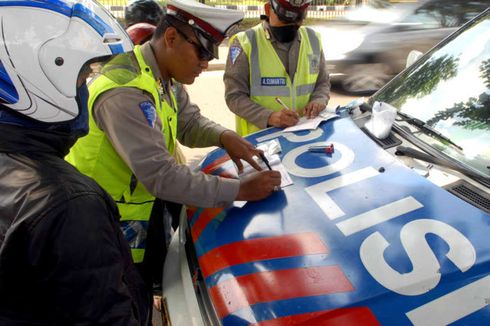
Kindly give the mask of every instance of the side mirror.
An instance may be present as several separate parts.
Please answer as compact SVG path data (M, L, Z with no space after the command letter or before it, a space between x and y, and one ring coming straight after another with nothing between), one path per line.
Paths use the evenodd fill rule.
M423 53L419 51L415 50L411 50L407 57L406 62L406 68L413 64L416 61L423 55Z

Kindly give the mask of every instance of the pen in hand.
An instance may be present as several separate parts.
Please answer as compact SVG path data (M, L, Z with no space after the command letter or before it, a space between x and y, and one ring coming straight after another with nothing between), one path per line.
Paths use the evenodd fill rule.
M272 169L268 160L265 156L264 153L260 152L259 155L261 159L266 165L269 170L273 170Z
M285 108L285 109L290 110L292 110L278 97L275 98L276 102L277 102Z

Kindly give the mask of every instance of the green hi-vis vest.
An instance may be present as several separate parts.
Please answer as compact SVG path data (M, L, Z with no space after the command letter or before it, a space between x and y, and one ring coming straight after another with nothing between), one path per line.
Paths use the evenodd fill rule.
M292 82L283 64L266 35L263 26L259 24L251 29L237 34L236 36L248 58L250 70L250 98L259 105L274 111L280 111L282 107L274 98L279 97L288 107L297 111L303 109L309 102L310 96L315 87L319 72L321 49L320 36L310 29L303 27L299 28L301 39L297 69ZM238 134L244 136L261 129L236 115L236 129Z
M83 173L95 179L110 195L116 202L121 215L121 228L130 246L134 263L138 263L143 261L145 251L146 237L149 221L155 199L135 177L133 173L112 146L109 140L102 130L97 127L92 112L95 100L103 93L116 87L134 87L152 94L157 114L162 124L168 150L173 154L176 140L177 126L177 114L168 103L164 102L159 93L159 87L149 67L145 64L139 45L133 49L141 71L133 78L126 77L134 72L128 71L126 67L114 68L110 71L111 79L103 74L95 79L89 87L89 99L88 103L89 115L89 134L79 139L65 159L75 166ZM120 80L131 80L121 85L113 81L116 73ZM172 93L171 98L176 109L177 105Z

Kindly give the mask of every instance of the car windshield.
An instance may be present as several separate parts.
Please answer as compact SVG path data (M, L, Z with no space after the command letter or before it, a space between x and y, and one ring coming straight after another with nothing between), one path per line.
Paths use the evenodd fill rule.
M415 136L447 155L476 170L485 176L490 177L490 24L490 9L484 14L431 51L415 64L395 78L369 100L371 105L376 101L380 101L388 103L407 115L421 120L457 144L461 146L463 150L458 150L446 143L422 133L416 133Z

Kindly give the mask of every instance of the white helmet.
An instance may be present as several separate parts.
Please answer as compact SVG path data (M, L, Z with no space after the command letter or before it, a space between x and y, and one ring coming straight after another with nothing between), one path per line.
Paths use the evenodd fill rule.
M270 2L274 11L281 21L283 21L287 23L291 23L300 21L304 19L306 15L306 10L312 0L270 0Z
M53 123L69 121L77 117L81 110L77 102L77 80L81 74L86 74L91 63L116 54L131 51L133 47L132 43L125 31L108 11L93 0L24 0L16 1L0 0L0 107L6 107L38 121Z

